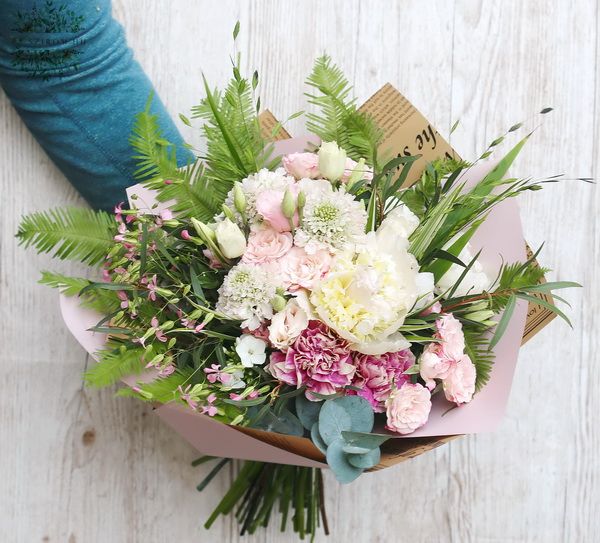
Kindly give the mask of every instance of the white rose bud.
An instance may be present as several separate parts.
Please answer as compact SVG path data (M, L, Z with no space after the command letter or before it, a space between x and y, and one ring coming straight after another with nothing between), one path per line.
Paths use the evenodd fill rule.
M229 219L225 219L216 226L216 236L218 245L221 251L226 258L233 259L242 256L246 248L246 239L244 234L238 226Z
M346 157L346 151L340 148L335 141L333 142L323 142L319 150L318 155L319 161L318 166L319 170L323 176L331 181L337 181L342 177L345 171Z

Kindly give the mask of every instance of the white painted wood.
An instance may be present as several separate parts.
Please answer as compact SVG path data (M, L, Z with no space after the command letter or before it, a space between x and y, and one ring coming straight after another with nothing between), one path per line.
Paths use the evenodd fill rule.
M520 1L297 1L115 0L115 12L127 29L130 42L172 114L187 111L200 97L200 71L214 84L222 84L228 77L231 29L238 18L242 25L239 41L245 67L260 70L263 103L281 119L305 106L299 88L317 53L329 52L353 79L361 102L388 80L399 87L443 133L455 119L462 120L451 141L462 155L470 158L507 127L547 105L557 108L538 130L515 168L516 174L537 176L565 172L572 176L598 175L598 132L597 1L552 2ZM86 542L239 541L235 526L230 520L218 521L209 534L200 525L227 486L231 474L222 474L202 496L193 488L208 468L190 468L195 452L138 403L82 388L81 373L86 364L84 354L61 324L54 293L35 284L39 269L51 267L50 261L17 248L13 236L21 214L50 206L82 202L33 141L3 95L0 99L0 223L0 363L4 377L0 405L0 542ZM522 206L527 238L535 247L547 239L541 262L555 267L552 277L580 280L586 287L570 294L575 332L557 320L522 350L508 411L501 428L494 433L467 437L395 468L365 476L352 486L340 488L329 476L328 503L335 534L328 541L468 542L473 541L581 542L597 540L600 469L598 331L600 240L597 215L600 197L595 187L570 182L524 197ZM275 527L246 541L295 542L293 534L281 535ZM198 132L181 127L189 140L199 144ZM301 121L293 121L289 128L299 130ZM74 271L75 266L59 265L60 270Z

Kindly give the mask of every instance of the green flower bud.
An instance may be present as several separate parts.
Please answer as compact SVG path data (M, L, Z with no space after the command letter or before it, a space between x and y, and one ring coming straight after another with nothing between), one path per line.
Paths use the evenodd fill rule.
M284 297L278 294L271 300L271 304L273 308L276 312L282 311L285 307L286 305L286 301Z
M241 183L237 182L234 184L233 191L234 205L236 210L243 215L245 214L247 202L246 201L246 197L243 191Z
M323 142L319 150L318 155L319 160L318 164L318 168L320 172L324 177L333 182L338 180L344 175L346 160L346 151L339 147L337 143L335 141L331 142Z
M298 195L297 202L298 209L301 210L305 207L306 201L306 194L302 191L300 191Z
M289 189L286 189L282 202L282 211L284 216L291 220L296 212L296 204L295 199L293 195Z
M233 213L231 209L227 206L224 203L222 206L222 209L226 217L233 222L235 222L235 218Z
M347 183L347 188L350 189L353 184L363 179L366 168L365 167L365 158L360 158L356 166L351 173Z

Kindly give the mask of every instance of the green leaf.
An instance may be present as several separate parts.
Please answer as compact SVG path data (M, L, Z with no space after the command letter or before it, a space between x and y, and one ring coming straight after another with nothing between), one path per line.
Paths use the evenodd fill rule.
M334 400L327 400L323 405L320 411L319 416L318 428L321 436L328 446L337 439L341 438L342 432L352 430L352 420L350 415L345 408Z
M345 484L352 482L362 474L363 469L352 465L349 461L349 456L343 451L344 443L343 439L339 438L328 445L326 457L327 462L338 482Z
M358 432L344 431L342 435L347 444L370 450L378 447L385 442L390 439L390 436L385 434L377 434Z
M322 404L321 402L316 402L308 400L304 394L296 396L295 403L296 409L296 413L303 425L309 431L317 421L318 423L319 414Z
M311 428L311 439L314 444L323 454L327 454L327 445L323 439L319 431L319 425L317 421Z
M572 324L570 320L563 311L553 304L541 298L540 298L520 292L517 293L517 297L542 306L548 309L560 317L572 328L573 328Z
M379 448L376 448L361 454L353 454L349 455L348 460L350 464L358 468L369 469L379 464L381 457L381 452Z
M495 328L494 334L489 344L490 351L495 346L496 346L504 334L510 322L513 313L516 306L517 297L514 295L509 298L503 313Z

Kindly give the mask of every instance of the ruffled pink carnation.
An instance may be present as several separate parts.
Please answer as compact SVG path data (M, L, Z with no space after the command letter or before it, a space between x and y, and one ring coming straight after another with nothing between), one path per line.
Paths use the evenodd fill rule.
M388 430L402 434L410 434L422 426L427 422L432 405L431 400L431 395L428 389L419 384L404 383L400 388L393 391L386 403L386 412L387 418L386 427Z
M375 356L355 352L354 359L356 371L352 385L360 389L359 391L351 391L350 394L356 394L366 399L372 405L374 412L385 412L385 403L389 397L393 387L400 387L411 379L403 373L415 363L415 358L411 350L407 349L402 351Z
M321 177L318 167L318 155L315 153L294 153L283 156L282 160L282 164L288 174L292 175L297 179L307 178L314 179Z
M314 320L309 322L308 326L298 337L286 353L276 351L271 354L269 366L270 373L280 381L299 387L306 385L306 395L308 399L317 400L310 392L326 395L332 394L341 388L351 384L355 371L355 367L352 363L352 358L346 342L335 335L329 328L319 321Z
M437 332L435 336L442 340L442 348L447 357L457 359L462 356L465 348L465 344L464 335L462 329L462 325L459 320L455 318L452 314L445 314L436 320L436 324Z
M309 254L302 248L298 247L294 247L278 261L282 284L290 292L295 292L302 288L312 290L318 281L325 276L331 266L332 258L330 254L325 250L318 250L313 254Z
M463 355L456 363L446 379L443 380L443 388L446 399L459 405L471 401L475 391L476 371L475 367L468 355Z
M242 257L242 262L250 264L262 264L272 262L282 257L292 248L293 242L293 237L291 233L287 232L279 232L272 228L268 227L264 227L251 232L248 238L246 249Z

